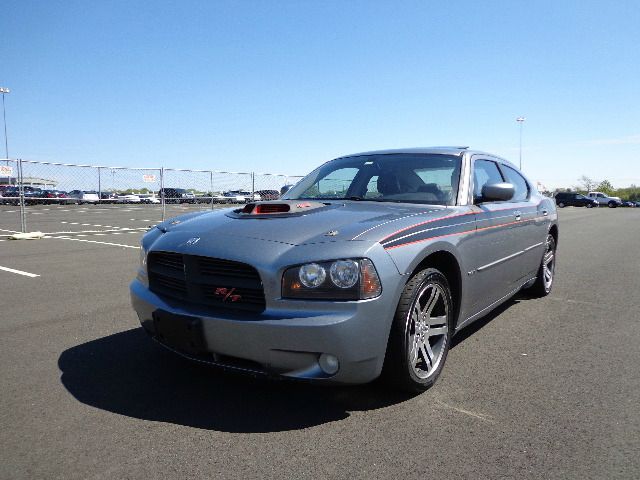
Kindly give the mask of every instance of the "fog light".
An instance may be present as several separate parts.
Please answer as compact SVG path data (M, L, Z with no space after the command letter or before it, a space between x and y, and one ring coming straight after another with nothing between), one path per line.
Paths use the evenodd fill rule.
M337 357L333 355L324 353L320 355L318 362L322 370L327 374L332 375L336 373L339 369L339 361Z

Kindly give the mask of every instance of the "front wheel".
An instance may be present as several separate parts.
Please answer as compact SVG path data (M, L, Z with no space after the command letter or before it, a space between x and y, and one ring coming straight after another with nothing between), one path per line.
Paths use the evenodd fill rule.
M559 202L558 205L558 207L563 208L565 207L565 203L563 202Z
M616 208L617 206L617 204L615 202L611 201L608 203L608 207L611 208Z
M589 203L585 206L588 208L593 208L593 205L590 203Z
M535 281L528 291L533 297L543 297L549 294L551 291L555 274L556 256L556 242L554 236L548 233L545 243L545 251Z
M450 344L453 310L451 293L446 277L436 269L428 268L414 275L405 286L398 305L391 329L383 371L383 379L389 384L400 389L413 392L424 391L433 385L444 367Z

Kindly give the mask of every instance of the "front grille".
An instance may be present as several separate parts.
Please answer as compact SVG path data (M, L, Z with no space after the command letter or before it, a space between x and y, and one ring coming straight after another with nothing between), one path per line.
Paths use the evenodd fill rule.
M171 252L149 252L147 263L150 290L160 296L209 307L214 311L229 311L259 313L265 310L265 301L263 287L259 274L252 266L238 262L201 256L187 255Z

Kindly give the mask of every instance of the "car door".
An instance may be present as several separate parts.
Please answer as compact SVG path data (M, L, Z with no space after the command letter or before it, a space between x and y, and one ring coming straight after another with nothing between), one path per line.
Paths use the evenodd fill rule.
M485 309L511 292L525 270L521 257L524 246L527 242L526 231L523 227L522 216L529 215L522 202L483 201L481 194L482 188L485 184L506 182L506 180L496 161L483 158L475 158L472 166L473 190L473 210L475 215L477 228L472 241L471 249L474 268L469 274L473 277L470 283L471 309L475 315Z
M514 272L518 272L514 287L517 288L536 275L543 253L544 245L546 238L549 212L543 206L538 195L533 195L533 188L525 178L514 168L504 163L498 163L505 179L515 187L514 197L509 203L520 213L519 221L514 228L518 233L517 238L521 255L515 258L513 262ZM575 206L577 200L577 194L572 194L572 200Z

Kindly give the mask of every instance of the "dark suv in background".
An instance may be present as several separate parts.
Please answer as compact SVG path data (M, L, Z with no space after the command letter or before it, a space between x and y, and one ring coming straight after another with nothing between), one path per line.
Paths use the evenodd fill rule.
M598 202L581 194L573 192L558 192L555 196L556 205L561 208L566 206L587 207L587 208L598 207Z
M163 195L166 203L196 203L196 199L194 193L190 192L185 189L177 188L164 188L160 190L158 195L161 199Z

